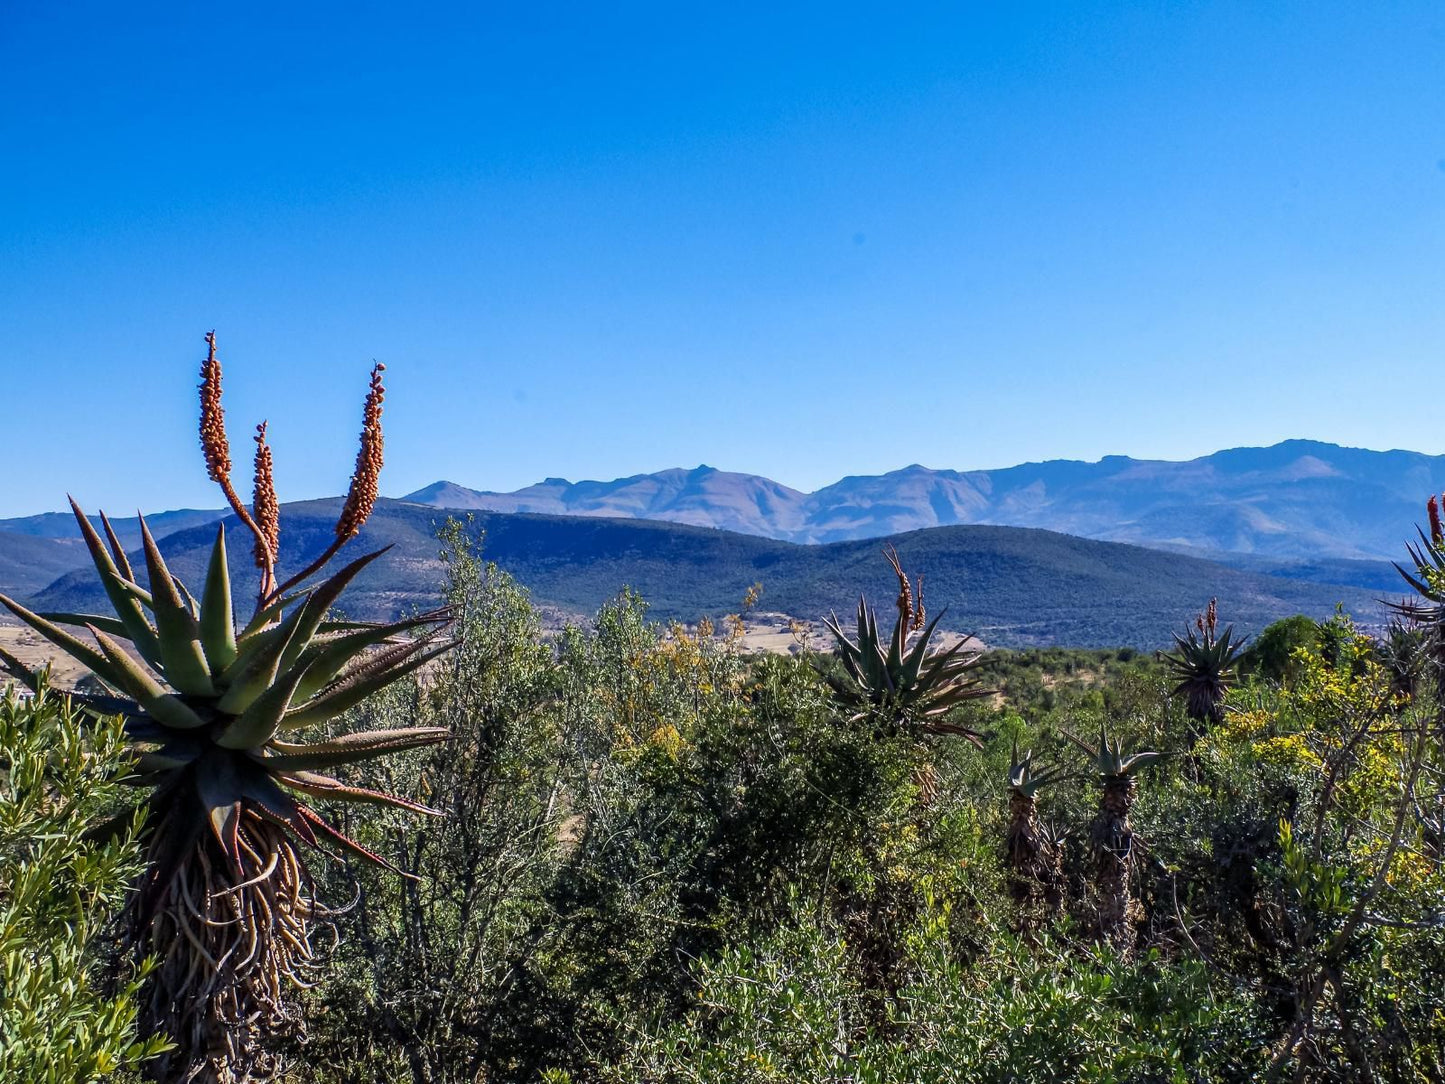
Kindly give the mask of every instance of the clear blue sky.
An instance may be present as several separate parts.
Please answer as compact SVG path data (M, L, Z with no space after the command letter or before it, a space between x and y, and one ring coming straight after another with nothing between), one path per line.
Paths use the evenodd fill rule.
M386 494L398 495L442 477L480 488L512 489L549 476L606 478L698 463L768 475L800 489L917 462L958 469L1117 453L1172 459L1293 436L1445 453L1445 8L1438 3L909 5L188 4L0 3L0 516L62 508L64 492L116 512L218 504L196 452L194 390L205 330L219 331L233 446L242 460L253 422L270 418L283 500L342 491L351 463L371 359L388 363Z

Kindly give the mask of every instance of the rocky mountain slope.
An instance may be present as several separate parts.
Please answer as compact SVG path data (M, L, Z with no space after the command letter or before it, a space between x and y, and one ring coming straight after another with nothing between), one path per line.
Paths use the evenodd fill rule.
M1330 558L1373 560L1397 558L1428 493L1445 490L1445 457L1405 451L1378 452L1294 439L1266 448L1231 449L1182 463L1109 456L1098 462L1053 461L985 471L937 470L915 465L877 476L850 476L808 495L761 477L702 468L669 470L606 482L551 479L512 493L489 493L442 481L402 498L431 507L655 519L734 530L792 542L826 542L877 537L928 527L970 524L1038 527L1082 537L1213 553L1244 553L1291 560Z

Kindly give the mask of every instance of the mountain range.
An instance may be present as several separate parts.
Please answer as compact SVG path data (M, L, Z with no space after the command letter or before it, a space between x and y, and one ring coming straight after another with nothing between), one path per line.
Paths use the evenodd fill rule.
M879 476L856 476L806 495L765 478L702 467L601 482L549 480L512 493L487 493L443 481L378 506L361 544L392 544L393 552L366 572L347 598L354 617L384 617L436 601L443 581L435 527L451 513L472 512L486 536L485 553L529 588L538 602L572 613L588 613L627 584L642 592L658 616L688 619L735 610L750 583L763 582L767 608L814 621L831 610L847 613L862 590L885 603L893 590L878 551L883 540L894 543L912 568L926 573L932 603L952 606L945 628L976 633L991 643L1160 644L1212 595L1243 632L1295 611L1325 617L1338 601L1368 622L1381 618L1380 598L1398 595L1402 582L1387 560L1400 557L1429 493L1445 490L1445 458L1400 451L1376 452L1308 441L1287 441L1272 447L1234 449L1182 463L1108 457L1096 463L1054 461L991 471L958 472L913 466ZM0 590L50 610L91 611L103 604L71 516L54 513L0 521ZM185 510L146 517L182 577L197 578L221 510ZM286 504L283 510L283 567L299 567L326 546L339 498ZM112 521L126 547L138 547L138 520Z
M477 491L443 480L401 499L438 508L653 519L711 527L799 543L821 543L879 537L928 527L977 524L1042 528L1081 537L1187 551L1203 555L1248 554L1291 560L1330 558L1374 560L1398 558L1428 495L1445 489L1445 457L1406 451L1372 451L1307 440L1290 440L1265 448L1236 448L1180 463L1109 455L1096 463L1063 460L968 472L910 466L878 476L851 476L808 494L765 478L706 467L667 470L605 482L550 479L510 493Z

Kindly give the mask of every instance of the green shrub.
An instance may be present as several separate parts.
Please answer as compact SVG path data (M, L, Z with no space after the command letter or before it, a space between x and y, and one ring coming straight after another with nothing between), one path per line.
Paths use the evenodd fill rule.
M136 1041L136 996L140 975L127 975L114 992L107 992L101 979L106 925L120 907L141 863L132 831L95 844L84 837L87 827L116 807L125 745L118 720L95 722L78 714L68 699L42 687L35 697L20 697L12 685L0 701L0 1081L17 1084L76 1084L135 1067L164 1048L158 1040Z

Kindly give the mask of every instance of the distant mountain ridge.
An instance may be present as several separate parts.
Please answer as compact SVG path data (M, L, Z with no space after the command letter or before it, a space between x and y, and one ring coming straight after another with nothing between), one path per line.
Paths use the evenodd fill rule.
M1110 455L1095 463L1063 460L968 472L910 466L878 476L850 476L812 493L803 493L766 478L701 466L692 470L674 469L604 482L552 478L511 493L478 492L451 482L436 482L401 499L438 508L653 519L731 530L799 543L823 543L877 537L930 527L974 524L1044 528L1085 538L1196 552L1246 554L1289 560L1398 558L1428 495L1445 490L1445 457L1400 450L1380 452L1306 440L1290 440L1265 448L1235 448L1187 461L1140 460Z

